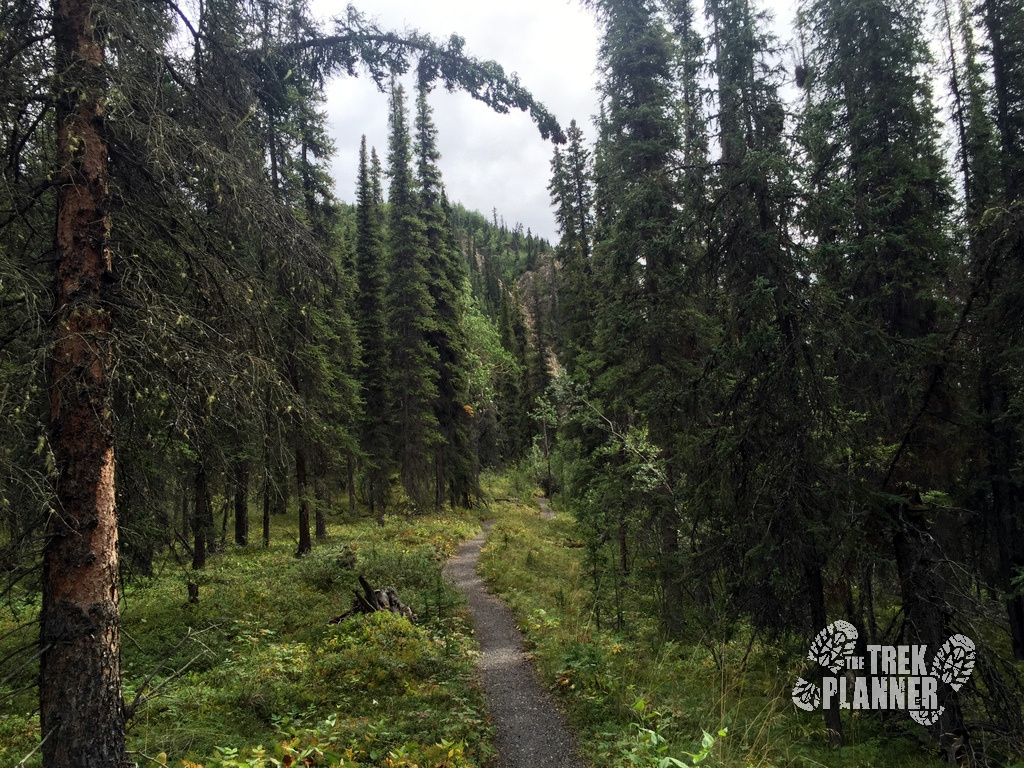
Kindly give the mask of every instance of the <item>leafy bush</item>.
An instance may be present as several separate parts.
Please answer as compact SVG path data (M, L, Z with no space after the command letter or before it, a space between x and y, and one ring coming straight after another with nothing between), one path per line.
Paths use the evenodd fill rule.
M341 586L354 582L353 572L357 563L357 551L353 546L343 545L341 547L328 549L316 549L300 560L299 576L308 585L322 592L330 592Z

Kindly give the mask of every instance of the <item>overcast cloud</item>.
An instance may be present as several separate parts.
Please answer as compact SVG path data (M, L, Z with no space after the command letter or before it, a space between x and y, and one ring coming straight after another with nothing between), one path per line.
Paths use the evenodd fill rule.
M575 118L590 139L594 137L592 118L597 109L595 58L600 34L593 14L575 0L356 0L353 5L387 29L414 29L443 39L455 32L466 40L466 51L477 58L497 60L507 72L517 72L523 85L566 126ZM494 207L510 226L518 222L554 242L557 238L547 189L553 145L543 140L527 114L519 111L500 116L462 92L448 93L439 87L431 94L442 157L440 164L449 198L488 215ZM380 93L368 77L334 79L327 89L328 118L337 149L333 167L337 195L343 200L353 202L360 138L364 133L386 163L387 149L387 95ZM313 10L324 19L342 11L337 1L313 0ZM788 19L792 12L792 0L776 0L777 14Z

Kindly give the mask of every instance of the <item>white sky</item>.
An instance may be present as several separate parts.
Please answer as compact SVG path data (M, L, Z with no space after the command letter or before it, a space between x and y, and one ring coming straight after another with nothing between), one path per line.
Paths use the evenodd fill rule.
M476 58L496 60L508 73L517 72L523 85L558 118L564 129L574 118L592 140L592 118L597 110L595 59L600 31L592 13L575 0L353 0L353 5L384 28L399 30L413 29L444 39L454 32L466 40L465 51ZM555 243L557 239L548 191L552 145L542 139L528 114L516 111L501 116L462 92L448 93L439 87L431 94L435 121L438 127L442 174L450 199L489 216L493 207L510 227L518 222ZM337 78L327 88L328 118L337 151L332 167L338 197L353 202L360 137L364 134L386 164L387 146L387 98L368 77ZM336 0L312 0L313 12L322 19L344 12L344 6ZM787 23L793 14L794 0L770 0L779 22Z

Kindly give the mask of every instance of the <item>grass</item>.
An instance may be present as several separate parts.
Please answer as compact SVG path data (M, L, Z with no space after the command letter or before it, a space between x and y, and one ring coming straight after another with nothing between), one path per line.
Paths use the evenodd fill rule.
M733 767L936 768L943 764L923 747L923 729L904 716L884 722L860 713L843 715L848 746L836 750L826 745L821 714L798 711L789 698L806 650L763 644L741 630L726 641L697 629L691 642L664 642L653 622L631 615L629 634L596 628L580 536L572 519L562 512L552 521L542 521L532 492L496 478L489 489L493 497L510 497L512 501L495 503L497 519L481 557L482 571L490 587L512 605L545 681L558 693L588 760L597 767L667 766L695 764Z
M364 766L485 766L493 754L492 732L473 673L474 645L461 599L441 577L441 566L463 539L479 530L479 519L468 512L390 520L382 529L372 521L330 525L328 539L302 560L293 557L292 519L275 519L274 547L232 547L212 558L199 576L200 602L188 604L186 585L192 574L169 559L158 564L158 575L126 585L122 601L122 653L125 700L131 703L140 689L146 697L129 724L128 746L137 764L215 768L256 768L288 764ZM0 765L14 765L38 744L37 694L32 686L39 665L27 664L0 688ZM393 585L418 616L416 625L390 614L352 617L334 625L328 622L349 609L360 572L375 586ZM34 609L26 604L18 617L6 611L0 621L0 658L33 639L34 625L15 629ZM25 765L40 764L38 751Z

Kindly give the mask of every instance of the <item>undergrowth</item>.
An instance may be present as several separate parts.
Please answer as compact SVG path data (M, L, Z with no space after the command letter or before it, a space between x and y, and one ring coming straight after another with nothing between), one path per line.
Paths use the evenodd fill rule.
M471 513L389 520L383 528L371 521L329 527L329 539L298 560L289 536L293 520L275 518L274 547L232 547L211 558L206 569L194 575L169 559L158 564L158 575L126 584L122 604L122 648L125 701L140 701L129 724L128 745L132 759L141 766L248 768L291 765L468 768L486 765L493 754L492 731L473 674L474 645L461 598L441 577L441 566L461 541L479 529L479 519ZM39 744L37 694L33 686L39 665L27 662L0 686L0 765L15 765ZM416 625L392 614L356 615L334 624L328 622L349 610L360 573L376 587L392 586L417 615ZM15 629L34 609L28 604L18 617L7 611L0 620L0 658L33 638L35 624ZM200 602L188 604L186 583L198 575ZM25 766L40 765L38 750Z
M763 643L742 630L723 640L709 627L692 642L666 642L654 621L639 610L630 616L628 631L618 633L596 623L584 563L585 553L573 520L565 513L548 522L541 519L533 491L511 479L494 479L489 490L494 497L512 499L494 504L497 518L481 557L482 572L491 589L511 604L542 675L566 709L586 758L595 766L614 768L640 765L661 768L682 765L773 768L826 766L830 768L933 768L945 764L929 755L922 743L923 729L906 718L884 725L861 714L845 713L844 722L848 746L836 750L826 745L822 716L798 711L791 701L791 690L806 651Z

